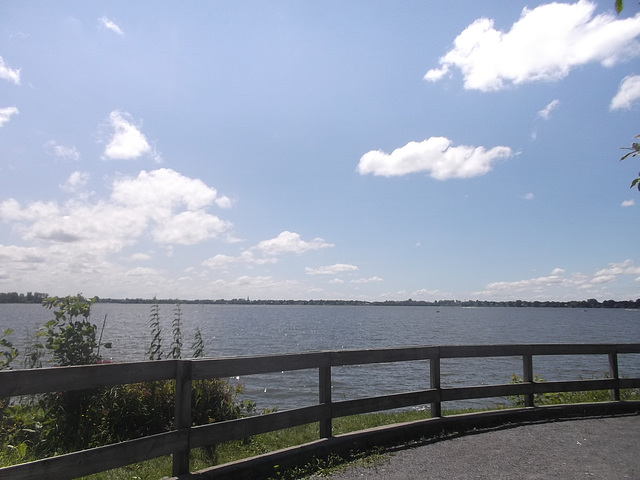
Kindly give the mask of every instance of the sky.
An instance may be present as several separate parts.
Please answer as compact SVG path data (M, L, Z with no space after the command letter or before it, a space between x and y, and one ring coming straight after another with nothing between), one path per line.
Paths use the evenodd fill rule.
M640 130L640 5L630 0L618 16L613 1L564 3L485 1L436 2L300 1L40 1L0 2L0 291L127 298L415 300L626 300L640 298L640 191L629 186L640 170L640 157L619 161Z

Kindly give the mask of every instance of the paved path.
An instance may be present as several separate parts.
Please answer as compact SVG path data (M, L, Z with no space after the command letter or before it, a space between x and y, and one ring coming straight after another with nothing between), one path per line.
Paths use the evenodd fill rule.
M343 472L331 476L329 480L409 480L413 479L444 480L515 479L519 480L546 479L581 480L640 479L640 415L563 420L526 424L479 431L395 449L388 457L369 467L352 466Z

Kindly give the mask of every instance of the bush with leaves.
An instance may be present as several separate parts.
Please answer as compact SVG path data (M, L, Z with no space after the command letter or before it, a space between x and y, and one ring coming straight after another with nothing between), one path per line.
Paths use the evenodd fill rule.
M54 319L45 324L46 348L51 352L53 362L61 366L97 364L101 359L99 355L100 347L111 348L111 343L101 344L97 337L97 326L89 321L91 306L97 299L87 299L79 295L60 298L56 297L49 297L42 302L47 309L54 309Z

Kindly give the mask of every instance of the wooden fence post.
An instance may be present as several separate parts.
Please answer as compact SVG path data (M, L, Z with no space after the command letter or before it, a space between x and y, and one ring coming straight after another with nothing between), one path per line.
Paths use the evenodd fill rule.
M534 380L532 354L524 354L523 357L523 383L532 385ZM531 389L531 392L524 395L524 405L527 407L534 407L534 394Z
M331 407L332 400L331 395L331 366L321 366L319 369L319 403ZM319 426L320 432L319 431L320 438L328 438L332 436L332 415L330 414L322 419Z
M613 401L620 401L619 377L619 373L617 353L608 353L609 361L609 374L611 378L615 380L616 387L610 390L610 399Z
M439 353L434 357L429 359L430 369L430 389L436 389L438 392L438 401L431 403L431 417L433 418L442 416L441 403L440 399L441 377L440 372L441 368L440 361L440 357Z
M176 367L175 392L175 403L174 426L174 430L191 429L191 410L192 388L192 362L188 360L176 360ZM188 441L186 449L173 453L173 460L172 475L177 476L182 474L189 473L189 462L190 446Z

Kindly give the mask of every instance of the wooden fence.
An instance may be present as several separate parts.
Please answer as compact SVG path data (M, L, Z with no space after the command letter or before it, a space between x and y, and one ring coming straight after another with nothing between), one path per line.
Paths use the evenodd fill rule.
M321 440L332 438L332 419L345 416L429 404L433 419L442 418L442 402L523 395L525 407L529 410L539 408L534 405L535 394L555 392L610 390L610 400L603 405L620 405L620 389L640 388L640 378L620 378L618 366L618 355L640 354L640 344L631 344L526 344L502 345L424 346L369 350L347 350L264 356L101 364L97 365L8 371L0 371L0 398L6 397L94 388L124 384L169 380L175 381L175 427L173 431L0 469L0 478L7 479L73 478L115 468L169 454L173 454L173 475L189 476L189 450L318 421ZM192 380L313 369L318 371L318 403L300 408L205 425L191 426L191 408ZM415 361L429 361L429 389L349 400L333 401L331 393L332 367ZM441 359L479 358L518 357L522 360L522 383L515 383L445 388L441 386L441 378L447 374L441 370ZM533 358L539 356L562 356L566 355L607 356L609 366L608 378L583 380L535 382Z

